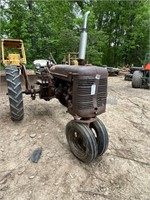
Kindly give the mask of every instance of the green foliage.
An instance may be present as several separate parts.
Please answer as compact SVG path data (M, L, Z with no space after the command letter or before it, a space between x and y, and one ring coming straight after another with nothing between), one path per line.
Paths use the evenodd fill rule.
M129 64L141 65L143 61L145 53L149 51L149 41L150 8L149 1L144 0L134 1L135 0L130 1L112 0L114 1L97 0L67 1L69 0L52 1L46 0L42 1L36 0L1 0L1 14L0 18L1 28L0 33L1 37L15 38L21 39L24 41L28 64L32 63L34 59L41 59L48 58L50 53L51 52L58 63L63 59L64 53L74 51L78 51L79 47L80 33L80 29L82 28L83 18L83 14L90 9L90 13L88 23L88 42L86 60L87 63L91 63L98 65L106 64L110 66L115 66Z
M3 65L0 65L0 71L3 71L5 68Z
M144 57L145 53L150 49L148 49L149 27L150 20L148 12L150 11L149 1L121 1L94 1L94 10L97 20L98 18L97 25L98 29L102 29L108 37L108 42L104 48L104 54L102 62L106 64L115 66L120 65L130 64L141 65L140 60Z

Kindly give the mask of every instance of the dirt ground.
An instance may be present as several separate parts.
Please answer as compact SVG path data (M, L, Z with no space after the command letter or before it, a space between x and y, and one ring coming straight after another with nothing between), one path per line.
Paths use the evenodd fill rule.
M66 109L55 98L51 102L47 102L38 98L34 101L30 100L30 96L24 96L25 117L23 121L18 123L12 122L10 118L8 97L5 95L6 91L6 87L1 85L0 98L0 199L5 200L98 200L149 200L150 198L150 90L140 89L131 89L131 82L125 81L123 76L117 77L109 77L108 96L107 112L98 117L106 124L108 131L110 140L108 149L101 159L99 158L91 164L85 164L76 159L69 149L65 135L65 125L73 118L66 113ZM38 163L33 163L28 159L34 150L39 147L42 147L43 151L40 159Z

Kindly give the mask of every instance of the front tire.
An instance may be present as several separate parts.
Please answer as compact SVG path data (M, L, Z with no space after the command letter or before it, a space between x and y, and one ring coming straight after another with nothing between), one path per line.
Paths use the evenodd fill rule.
M14 66L7 66L6 69L6 77L8 88L8 92L10 107L11 119L14 121L18 121L22 120L24 116L23 99L22 94L21 81L19 73L19 70Z
M133 73L132 82L132 88L141 88L142 84L142 80L143 74L141 71L136 71Z
M73 120L69 122L66 127L66 135L68 143L72 152L77 158L83 162L88 163L92 162L97 156L98 152L98 150L96 140L92 132L88 126L84 124L76 122L76 121Z
M102 121L101 120L97 118L97 120L91 123L90 124L90 128L92 131L96 139L96 140L98 147L98 156L100 156L104 154L108 147L109 141L108 133L106 128Z

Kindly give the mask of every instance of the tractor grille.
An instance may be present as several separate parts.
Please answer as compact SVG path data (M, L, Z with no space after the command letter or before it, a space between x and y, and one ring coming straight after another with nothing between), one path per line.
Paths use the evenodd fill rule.
M99 81L98 90L97 101L98 107L102 106L104 104L105 106L106 102L107 98L106 100L107 96L107 79L100 79Z
M78 79L77 93L76 100L76 107L78 110L93 109L94 107L94 103L93 105L94 100L93 100L95 95L96 102L98 108L106 104L107 90L107 79L105 78L101 78L98 83L98 88L95 90L97 90L96 94L94 95L91 95L91 86L95 83L95 79Z

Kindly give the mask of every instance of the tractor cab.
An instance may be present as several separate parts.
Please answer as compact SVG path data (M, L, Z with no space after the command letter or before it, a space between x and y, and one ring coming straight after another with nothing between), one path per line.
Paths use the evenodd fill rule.
M4 66L8 66L11 65L19 67L22 64L26 64L26 57L24 48L23 41L18 39L2 39L1 41L2 57L2 63Z

